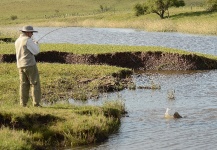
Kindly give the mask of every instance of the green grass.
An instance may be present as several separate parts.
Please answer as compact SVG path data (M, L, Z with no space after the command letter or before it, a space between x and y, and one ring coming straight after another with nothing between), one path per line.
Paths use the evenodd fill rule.
M210 34L217 35L217 12L213 13L207 13L205 10L204 0L194 0L186 1L186 6L178 8L170 8L170 18L164 19L160 19L156 14L152 14L136 17L133 8L135 4L144 2L144 0L112 0L108 1L102 0L103 1L90 0L86 1L82 0L74 0L73 2L70 0L62 0L64 1L54 0L49 1L47 0L38 0L34 3L29 0L21 1L9 0L2 0L0 3L0 18L1 20L0 25L4 28L0 30L0 37L6 35L4 27L13 27L16 26L20 27L26 24L30 24L36 26L72 26L95 27L107 27L130 28L134 28L141 29L149 31L170 32L184 32L198 34ZM102 12L100 6L107 9L107 12ZM17 19L12 19L13 15L17 17ZM13 31L15 36L17 33L17 31ZM19 9L22 8L22 11Z
M20 21L17 21L19 20L26 21L30 19L44 19L45 15L49 16L50 15L67 14L76 15L88 15L96 13L101 11L100 5L104 7L102 8L108 8L108 11L123 12L132 12L133 10L133 6L138 3L142 3L145 1L143 0L112 0L108 1L104 0L87 0L89 1L83 0L61 0L63 1L55 0L36 0L34 4L31 0L1 0L0 5L1 20L2 18L3 20L3 24L5 23L4 22L13 24ZM191 1L186 1L187 6L191 6L192 4L195 6L199 6L203 4L203 0L189 0ZM19 17L17 20L13 20L10 19L11 15L15 15ZM22 8L22 11L20 11L20 8Z
M112 76L112 74L119 74L124 71L132 72L130 70L125 68L115 67L103 65L100 66L94 65L95 66L81 65L53 64L43 63L39 63L38 66L41 80L42 88L42 101L45 103L54 103L60 100L64 100L66 101L70 98L81 100L85 100L91 97L95 96L97 97L100 91L103 86L104 82L108 81L112 82L116 82L117 78ZM0 88L2 89L0 92L0 103L9 104L7 105L19 104L19 82L18 71L15 63L12 64L2 63L0 65L0 80L1 78ZM87 84L82 82L88 80Z
M0 135L1 133L0 140L0 149L15 150L20 150L20 149L24 150L28 150L32 149L32 146L30 142L32 138L31 135L31 133L26 132L22 130L15 130L7 128L8 127L4 127L0 129Z
M0 63L0 111L0 149L7 149L12 150L17 149L43 149L53 147L71 147L78 145L89 144L104 141L110 135L119 130L121 114L125 111L124 103L120 100L116 100L106 103L102 106L76 106L67 102L70 97L79 100L85 100L91 96L98 96L99 92L98 88L102 85L104 81L113 80L113 82L117 82L117 78L112 76L113 73L118 74L123 71L130 71L129 69L102 65L103 66L92 65L94 66L82 65L77 65L38 63L42 89L42 101L44 108L33 108L30 98L27 108L22 108L19 104L19 81L18 70L15 63ZM80 81L89 79L88 83L81 83Z
M87 15L97 13L101 11L100 6L101 5L110 9L111 10L118 9L116 10L122 11L131 10L133 5L137 2L141 2L141 0L137 0L133 1L130 0L126 1L121 0L121 1L114 0L106 1L102 1L90 0L86 1L82 0L65 0L61 1L57 0L37 0L33 3L29 0L23 0L25 1L17 0L9 0L11 1L5 0L1 0L0 5L1 21L2 24L15 24L25 22L28 20L32 20L33 19L39 21L45 18L45 14L47 17L51 17L63 15L69 14L67 15ZM19 18L15 20L10 19L11 15L15 15ZM20 8L22 8L22 11L20 11Z
M155 46L129 46L109 45L104 45L84 44L40 44L41 53L42 52L44 52L53 50L63 52L67 52L77 54L97 54L121 52L136 52L140 51L143 52L154 51L160 51L168 53L190 54L195 54L200 56L207 57L212 59L216 59L216 56L211 55L207 54L189 52L187 51L178 49L170 48ZM15 54L15 50L14 45L13 43L7 43L9 44L3 43L5 44L0 44L0 54Z
M189 6L200 6L204 5L205 1L206 0L185 0L186 5Z
M118 131L120 124L120 119L122 114L125 110L123 103L121 100L105 102L102 106L80 106L61 104L54 105L51 107L37 108L31 107L23 108L15 106L8 106L2 105L0 106L1 110L0 114L1 118L0 122L4 127L0 127L0 149L17 150L24 149L22 150L43 149L52 149L52 147L62 149L72 147L76 145L90 144L106 140L110 134Z

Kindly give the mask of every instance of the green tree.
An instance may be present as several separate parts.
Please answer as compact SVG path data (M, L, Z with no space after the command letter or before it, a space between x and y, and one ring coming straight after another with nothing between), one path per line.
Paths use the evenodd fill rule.
M146 0L142 7L143 8L147 8L145 9L144 10L144 14L147 13L145 14L151 13L155 13L160 16L161 19L163 19L166 11L168 12L168 17L169 15L169 7L174 7L172 6L176 7L185 6L185 4L184 0ZM140 7L142 6L138 7L138 8L142 8ZM137 5L139 6L138 3ZM136 10L136 7L135 8Z
M217 11L217 0L206 0L207 8L207 10L212 12Z
M144 15L148 8L145 6L141 4L136 4L134 7L135 11L136 11L135 15L137 16Z

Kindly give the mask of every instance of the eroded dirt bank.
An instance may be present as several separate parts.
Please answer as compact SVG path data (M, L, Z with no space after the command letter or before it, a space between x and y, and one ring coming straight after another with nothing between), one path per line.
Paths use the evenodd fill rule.
M134 69L149 70L198 70L217 69L217 60L215 60L195 55L196 54L182 55L174 53L164 53L160 51L156 52L123 52L104 54L89 54L79 55L71 53L54 51L49 51L47 52L42 52L36 56L37 61L42 62L56 63L79 64L105 64L114 66L125 67ZM0 62L7 62L11 63L16 61L15 54L5 54L0 56Z

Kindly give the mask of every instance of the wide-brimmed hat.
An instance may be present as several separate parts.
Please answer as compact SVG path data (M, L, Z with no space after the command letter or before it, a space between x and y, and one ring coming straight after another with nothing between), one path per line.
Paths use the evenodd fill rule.
M23 28L19 31L26 32L37 32L39 31L35 31L32 26L23 26Z

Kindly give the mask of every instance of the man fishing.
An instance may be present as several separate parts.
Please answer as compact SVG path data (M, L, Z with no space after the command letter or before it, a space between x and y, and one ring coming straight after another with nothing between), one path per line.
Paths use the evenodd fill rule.
M16 56L17 63L17 67L19 71L20 83L20 105L26 108L29 97L29 92L31 87L31 91L33 103L34 108L35 107L41 107L40 103L41 99L41 93L40 80L38 70L36 63L35 57L40 51L39 47L38 42L36 42L31 38L34 32L38 32L34 30L32 26L24 26L20 31L22 32L19 37L15 42Z

